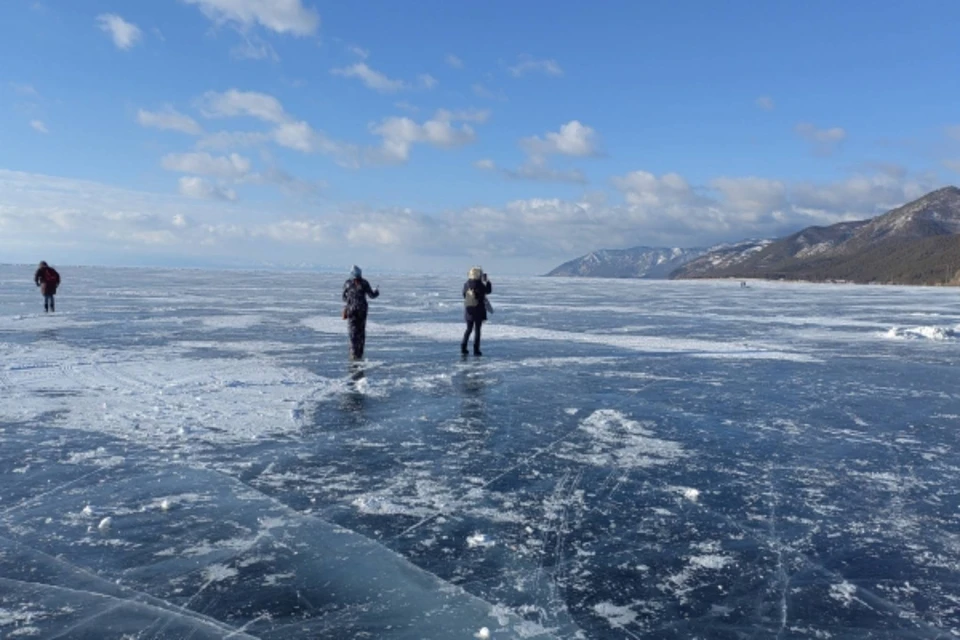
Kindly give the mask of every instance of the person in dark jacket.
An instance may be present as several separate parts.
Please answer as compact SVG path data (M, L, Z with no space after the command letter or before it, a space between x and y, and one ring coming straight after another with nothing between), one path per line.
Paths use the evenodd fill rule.
M367 280L363 278L361 270L358 266L354 265L351 271L351 278L344 283L342 298L345 304L343 311L343 318L347 320L350 343L350 358L356 360L363 358L365 343L365 332L368 309L367 297L376 299L379 295L379 290L372 288Z
M492 293L492 285L487 276L480 267L472 267L469 272L467 281L464 285L462 293L464 300L464 318L467 326L461 344L461 353L465 355L469 352L467 348L471 333L474 333L473 354L480 357L481 325L487 318L487 303L486 296Z
M35 283L40 288L44 298L44 306L45 312L55 312L55 301L54 297L60 282L60 275L56 270L48 265L45 261L41 261L34 277Z

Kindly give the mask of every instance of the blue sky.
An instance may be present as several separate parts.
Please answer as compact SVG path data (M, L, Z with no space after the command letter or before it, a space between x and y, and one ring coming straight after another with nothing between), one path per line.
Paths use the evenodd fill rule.
M297 264L425 271L456 270L480 261L489 272L537 273L591 249L636 246L702 246L749 237L775 237L814 224L869 217L938 187L960 182L960 48L956 40L960 3L928 0L909 8L901 2L526 2L322 2L310 0L159 0L141 3L99 0L10 0L0 13L0 260L63 263L220 265Z

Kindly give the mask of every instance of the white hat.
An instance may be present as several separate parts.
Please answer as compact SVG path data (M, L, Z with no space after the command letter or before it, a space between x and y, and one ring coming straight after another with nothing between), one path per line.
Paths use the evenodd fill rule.
M472 280L479 280L483 273L483 269L479 266L475 266L470 269L468 274L468 278Z

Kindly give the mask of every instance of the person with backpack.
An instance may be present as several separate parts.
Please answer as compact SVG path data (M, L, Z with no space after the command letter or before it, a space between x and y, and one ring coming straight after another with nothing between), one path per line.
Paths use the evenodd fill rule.
M45 312L55 312L55 301L54 297L60 282L60 275L56 270L48 265L45 261L41 261L34 277L35 283L41 290L44 300L44 306Z
M467 326L461 344L461 354L468 355L467 347L471 334L475 331L474 335L473 352L474 356L481 356L480 345L482 324L487 318L488 303L486 296L492 293L492 284L481 268L477 266L469 270L467 282L463 285L464 311L464 318Z
M362 271L358 266L354 265L350 273L351 277L344 283L342 298L345 304L342 315L343 319L347 320L350 343L350 358L354 360L362 359L365 345L365 332L368 309L367 297L376 299L379 295L379 288L371 288L368 281L362 277Z

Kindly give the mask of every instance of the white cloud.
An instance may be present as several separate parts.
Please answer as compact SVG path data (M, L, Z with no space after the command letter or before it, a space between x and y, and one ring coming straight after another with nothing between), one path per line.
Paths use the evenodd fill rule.
M748 213L759 213L785 210L787 204L787 187L782 181L751 177L735 178L721 177L710 181L710 187L721 194L721 198L728 204L731 209Z
M429 74L421 74L418 78L421 87L428 90L436 87L438 83L438 80Z
M496 171L508 179L546 182L554 182L574 184L585 184L589 182L584 173L577 169L561 170L549 167L544 157L534 156L527 159L521 166L516 169L499 168L492 159L482 159L472 163L475 168L484 171Z
M142 32L139 27L126 21L118 15L114 14L101 14L97 19L100 29L109 34L117 47L122 50L128 50L134 46L142 37Z
M214 156L204 152L194 152L192 153L168 154L162 159L161 164L164 169L175 172L217 177L222 179L239 180L250 174L251 170L251 163L249 159L234 153L228 156Z
M531 156L560 155L584 157L597 155L599 153L597 137L594 129L575 120L561 126L559 132L549 132L542 138L535 136L523 139L520 144Z
M775 109L775 103L772 97L768 96L761 96L756 99L755 103L757 107L764 110L771 111Z
M575 184L585 184L589 182L584 173L578 169L560 170L548 166L546 160L542 157L535 156L530 158L518 168L514 170L507 169L502 172L509 178L514 179L547 182L555 182Z
M331 69L331 74L349 78L358 78L369 88L384 93L393 93L408 88L408 86L404 81L387 78L387 76L371 68L365 62L359 62L344 68Z
M201 112L207 117L214 118L250 116L276 126L269 132L254 132L246 131L234 132L224 131L202 137L197 146L202 149L218 149L225 150L260 145L271 141L280 146L306 153L321 153L333 156L337 162L343 166L354 168L360 166L360 153L356 146L333 141L322 132L314 130L307 122L297 120L285 111L280 101L271 95L255 92L244 92L232 89L222 93L208 92L200 101Z
M362 60L368 59L369 55L369 51L358 46L354 45L348 47L348 50Z
M193 175L181 179L181 192L191 198L118 189L95 183L0 170L0 192L7 195L0 204L0 252L23 260L41 247L56 243L84 248L90 259L102 263L117 252L146 250L159 240L174 240L178 261L194 255L205 261L213 252L250 264L261 258L275 262L313 260L322 247L325 261L347 261L367 250L417 267L460 262L465 249L470 257L497 259L501 263L512 257L545 268L590 250L647 244L654 246L707 246L719 241L785 235L806 226L868 217L915 198L940 185L934 178L868 174L830 183L782 184L786 198L781 200L779 182L755 177L724 177L698 188L677 174L658 175L636 170L612 181L624 195L622 204L595 199L522 199L495 206L475 206L433 214L402 208L372 208L361 205L331 206L260 202L250 206L223 203L237 196L231 190ZM469 249L460 241L464 236L472 238Z
M220 131L203 136L197 142L196 147L200 149L206 149L219 150L223 151L257 146L269 142L271 138L269 134L262 132L234 131Z
M244 116L254 117L272 123L282 123L289 119L280 102L273 96L257 92L245 92L232 89L222 93L216 92L207 92L200 102L201 113L206 117L213 118Z
M622 176L614 177L612 181L613 185L624 194L626 201L630 204L644 207L657 208L678 205L692 205L697 203L698 197L692 188L683 177L675 173L669 173L659 177L646 171L638 170Z
M446 64L452 68L459 69L463 69L464 65L463 61L457 56L453 54L447 54L445 58Z
M420 143L442 148L450 148L472 143L476 137L474 130L466 123L456 127L453 122L458 121L457 114L442 110L432 119L420 124L407 117L390 117L371 127L371 132L383 138L381 147L372 154L372 160L383 162L405 162L409 157L411 146ZM471 112L464 112L460 115L466 114L475 118L478 114Z
M306 8L300 0L182 0L188 4L197 5L209 19L219 24L232 24L242 29L248 29L258 24L264 28L277 33L304 36L315 34L320 26L320 17L315 8Z
M35 130L39 132L44 134L48 134L49 132L48 128L46 127L45 123L40 120L35 119L30 122L30 126Z
M563 70L555 60L551 59L543 59L539 60L527 55L521 55L517 64L508 68L508 72L515 77L520 77L528 73L534 72L556 77L564 74Z
M177 131L191 135L198 135L202 134L202 129L198 123L190 116L180 113L171 107L166 105L161 111L153 112L142 109L138 109L137 120L141 126L167 130Z
M232 48L230 52L232 57L239 60L261 60L268 59L278 63L280 59L278 54L271 44L260 38L243 34L243 43Z
M814 152L820 155L831 155L847 136L844 129L837 127L826 129L819 129L813 124L804 122L796 125L795 131L800 137L812 144Z
M212 200L236 201L237 197L233 190L219 186L201 178L197 177L184 176L179 179L179 192L183 195L192 198Z

